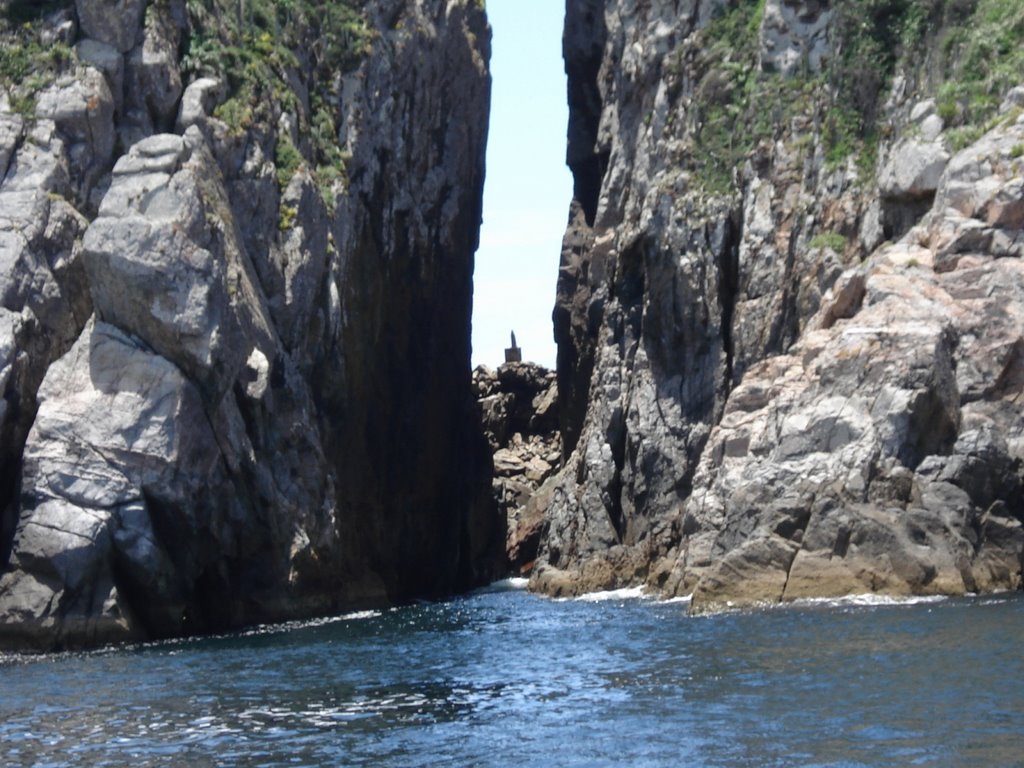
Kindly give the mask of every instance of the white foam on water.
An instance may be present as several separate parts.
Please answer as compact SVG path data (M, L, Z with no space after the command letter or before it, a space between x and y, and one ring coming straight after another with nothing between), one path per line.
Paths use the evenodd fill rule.
M341 621L355 621L376 618L382 615L382 612L378 610L366 610L362 611L358 611L342 615L340 618Z
M224 638L235 637L250 637L317 628L345 622L372 619L382 615L380 610L363 610L332 616L274 624L259 625L248 630L237 633L231 633L219 636Z
M661 600L657 600L659 604L664 605L682 604L689 605L692 601L692 594L690 595L679 596Z
M475 590L470 593L472 595L483 595L497 593L526 590L529 582L529 578L519 577L512 577L496 581Z
M588 593L581 595L575 599L582 602L600 602L620 600L645 599L651 599L653 596L649 594L643 586Z
M869 593L836 597L802 598L786 604L796 607L815 606L838 607L851 607L903 606L938 603L948 600L948 596L939 595L917 596L894 596Z

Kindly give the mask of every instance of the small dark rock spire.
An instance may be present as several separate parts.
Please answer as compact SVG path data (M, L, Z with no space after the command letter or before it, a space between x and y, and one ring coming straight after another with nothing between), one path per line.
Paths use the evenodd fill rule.
M511 347L505 349L505 363L517 363L522 361L522 354L521 350L517 345L516 338L513 330L511 333Z

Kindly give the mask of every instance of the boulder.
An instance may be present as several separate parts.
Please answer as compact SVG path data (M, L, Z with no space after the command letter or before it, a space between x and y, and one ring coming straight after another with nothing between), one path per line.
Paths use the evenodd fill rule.
M79 21L83 32L86 36L108 45L123 53L130 51L139 41L142 31L142 24L146 6L146 0L75 0Z
M23 477L23 510L16 534L11 571L0 580L0 646L49 648L92 644L179 633L185 628L183 584L196 580L201 559L194 546L167 552L153 530L156 515L166 542L170 531L204 530L215 536L219 529L208 516L225 517L229 508L214 501L224 480L217 445L198 392L175 367L113 327L101 322L89 325L70 352L50 368L39 392L39 410L25 449Z
M1015 108L1024 109L1024 85L1019 85L1010 89L1007 93L1000 107L1000 112L1006 113Z
M113 158L115 137L114 120L115 102L106 78L100 71L89 67L75 76L65 76L40 93L37 99L36 115L40 118L53 121L67 145L72 180L80 191L81 199L85 200L99 177L108 172Z
M124 95L124 72L125 68L123 55L114 47L90 38L84 38L75 45L75 51L79 61L101 72L104 76L118 111L122 108Z
M176 126L178 131L183 133L190 126L200 124L212 114L214 108L223 100L225 93L224 83L219 78L202 77L189 84L184 90L181 100Z
M787 77L798 74L804 66L811 73L820 71L824 63L832 54L828 33L832 12L827 3L820 0L768 0L764 6L764 13L759 35L760 49L760 68L767 72L777 72Z
M940 116L932 114L922 120L920 124L921 138L926 142L934 142L938 140L945 126L944 122Z
M887 162L879 175L879 189L882 197L894 199L915 199L931 196L937 191L943 172L950 160L950 155L941 144L933 141L919 141L915 139L907 139L897 144L892 150Z
M88 229L83 244L83 260L89 275L96 312L102 320L138 335L156 351L213 392L225 392L252 351L241 339L242 330L234 310L244 292L241 267L232 268L226 251L238 248L235 242L210 229L209 221L225 202L209 192L219 187L212 180L218 171L199 134L191 132L188 139L172 135L158 135L137 143L114 167L112 184L101 205L99 216Z

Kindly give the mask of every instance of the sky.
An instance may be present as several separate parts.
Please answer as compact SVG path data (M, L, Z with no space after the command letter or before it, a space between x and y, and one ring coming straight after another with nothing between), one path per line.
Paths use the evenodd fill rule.
M474 365L485 364L495 369L502 361L513 330L524 359L554 368L556 351L551 323L562 238L566 225L572 194L572 178L565 164L567 120L566 85L560 46L565 3L559 0L487 0L486 7L492 30L492 98L480 249L476 255L472 344Z

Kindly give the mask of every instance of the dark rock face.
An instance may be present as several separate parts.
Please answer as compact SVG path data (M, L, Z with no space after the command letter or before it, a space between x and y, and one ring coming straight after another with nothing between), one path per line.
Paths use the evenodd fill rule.
M528 573L536 558L552 479L561 462L561 438L558 428L558 389L555 373L534 363L505 363L495 372L482 365L473 372L473 379L482 421L493 455L494 471L493 488L494 498L506 521L506 548L507 570L513 573Z
M571 109L568 156L576 181L555 312L566 465L552 484L532 588L557 595L643 584L666 595L693 595L693 611L847 593L946 594L1020 588L1024 540L1022 411L1019 355L1022 333L1020 184L1022 125L1010 98L990 132L957 154L915 72L898 72L879 115L886 128L872 179L852 162L826 161L829 95L798 78L830 66L834 4L770 0L763 6L757 61L765 90L746 115L779 120L722 177L707 171L746 128L717 118L736 92L716 66L722 15L755 4L710 2L568 2L565 50Z
M35 115L17 115L0 99L0 298L0 446L4 573L0 580L0 647L50 649L209 631L422 597L438 597L482 583L500 573L503 526L490 495L491 460L470 387L469 340L472 265L479 226L489 85L489 28L477 3L375 1L364 9L370 44L356 70L337 73L336 109L347 179L327 195L308 162L284 173L281 141L305 149L295 113L307 98L301 69L291 73L297 97L241 131L213 114L229 93L217 80L184 76L177 52L191 31L183 3L127 4L117 18L84 0L67 17L80 23L76 62L37 98Z

